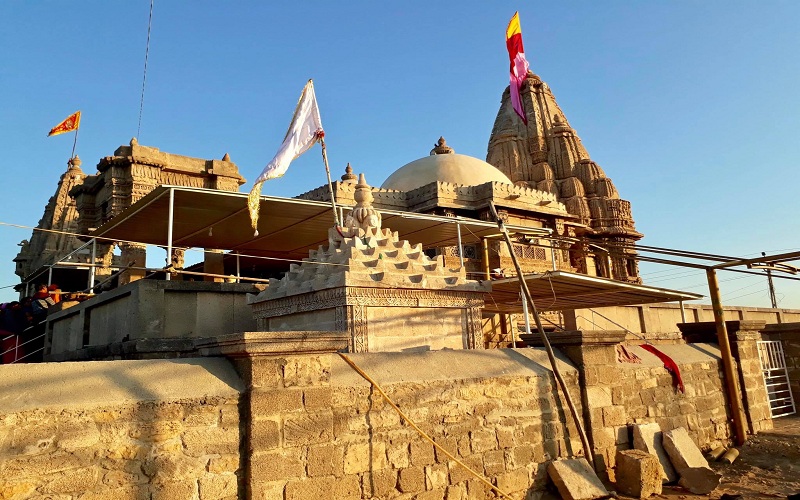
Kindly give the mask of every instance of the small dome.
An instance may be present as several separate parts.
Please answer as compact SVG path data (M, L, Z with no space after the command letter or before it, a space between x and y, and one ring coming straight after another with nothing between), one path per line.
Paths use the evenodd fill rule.
M512 184L509 178L494 166L479 159L469 156L457 154L441 139L429 156L413 161L401 167L389 176L380 187L384 189L409 191L436 181L460 185L471 186L479 185L489 182L497 182Z

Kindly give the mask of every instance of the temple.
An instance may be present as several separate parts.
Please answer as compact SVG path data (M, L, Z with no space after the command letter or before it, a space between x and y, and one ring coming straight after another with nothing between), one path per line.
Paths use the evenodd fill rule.
M798 370L777 390L766 390L764 361L778 359L769 346L785 346L791 366L800 366L800 311L725 307L733 321L720 321L723 307L682 304L701 295L646 286L638 273L635 229L630 206L584 148L545 83L531 72L521 90L527 125L513 111L505 89L484 160L460 154L441 136L428 153L396 169L377 187L348 165L340 179L292 198L261 196L258 235L251 230L243 178L227 153L220 161L186 157L130 142L99 161L95 175L83 174L78 157L72 159L36 230L15 259L22 295L44 280L71 287L40 322L12 338L13 366L0 366L0 436L0 468L8 473L0 482L0 497L58 495L67 498L364 498L537 498L551 481L568 498L607 498L607 487L635 475L635 447L649 464L651 492L684 476L692 493L711 493L720 479L707 465L676 473L660 446L662 434L679 433L694 452L734 445L773 426L773 419L795 411L792 394L800 394ZM569 497L558 481L562 465L593 484L590 494ZM147 265L147 245L165 250L165 264ZM200 249L203 262L185 266L185 252ZM533 300L520 299L523 284ZM731 332L714 336L720 323Z

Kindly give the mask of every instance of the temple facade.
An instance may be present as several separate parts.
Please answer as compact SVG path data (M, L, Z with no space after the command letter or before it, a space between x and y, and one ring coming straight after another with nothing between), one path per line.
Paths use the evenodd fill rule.
M21 250L15 259L17 275L24 279L43 267L52 264L79 247L82 243L74 234L86 234L117 215L161 184L217 189L234 192L246 182L227 153L221 160L209 160L162 152L157 148L139 145L135 138L116 149L113 155L102 158L97 165L97 173L88 176L80 169L81 161L77 156L70 160L67 172L61 176L55 195L50 198L43 215L30 239L20 242ZM114 263L114 244L99 242L95 250L96 256L97 274L110 274L112 265L133 266L120 277L123 283L142 277L144 273L141 268L145 267L146 245L130 242L119 243L121 254ZM177 267L183 267L183 250L176 249L172 258ZM92 260L87 250L71 259L76 262L88 263Z

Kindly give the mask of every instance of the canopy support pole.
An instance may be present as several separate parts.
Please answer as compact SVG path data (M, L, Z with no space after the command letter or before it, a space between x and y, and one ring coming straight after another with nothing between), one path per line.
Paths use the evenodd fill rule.
M738 381L738 375L734 370L734 364L720 296L720 291L715 269L707 267L706 271L719 346L723 363L723 370L728 398L734 423L736 446L742 446L746 440L746 430L742 410L741 399Z
M171 270L173 262L172 260L173 246L173 234L174 212L174 189L170 188L169 191L168 220L167 247L167 266L166 279L168 282L171 278Z
M96 270L96 238L92 238L91 255L91 263L89 273L88 283L87 285L90 293L94 293L93 292Z
M460 222L456 221L457 231L457 237L459 252L460 264L461 268L464 268L464 258L463 254L464 252L462 242L462 238Z
M588 460L592 452L584 428L582 420L572 399L565 381L562 376L558 367L553 349L543 327L537 310L529 290L516 256L513 250L513 246L503 221L499 216L493 202L490 200L489 204L492 214L496 221L506 243L513 263L515 267L522 290L533 314L536 325L549 359L553 373L564 395L565 401L575 422L581 441L583 448L585 457L594 470L595 469L594 460Z
M236 276L237 278L236 282L240 284L241 272L240 259L240 255L237 251L236 258Z

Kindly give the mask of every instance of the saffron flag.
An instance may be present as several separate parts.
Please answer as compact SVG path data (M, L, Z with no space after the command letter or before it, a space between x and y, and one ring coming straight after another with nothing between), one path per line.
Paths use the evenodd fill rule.
M274 157L266 166L256 180L253 187L248 196L248 205L252 226L255 231L254 236L258 236L257 225L258 221L261 190L263 182L270 179L278 178L284 175L291 162L324 137L324 133L314 91L313 81L309 80L302 92L286 135L278 151Z
M510 61L510 93L513 109L518 114L525 124L527 124L527 120L521 99L520 90L529 70L529 64L525 57L520 24L518 12L515 12L507 28L506 37L506 43Z
M51 129L47 137L77 130L80 124L81 112L77 111L68 117L60 123Z

